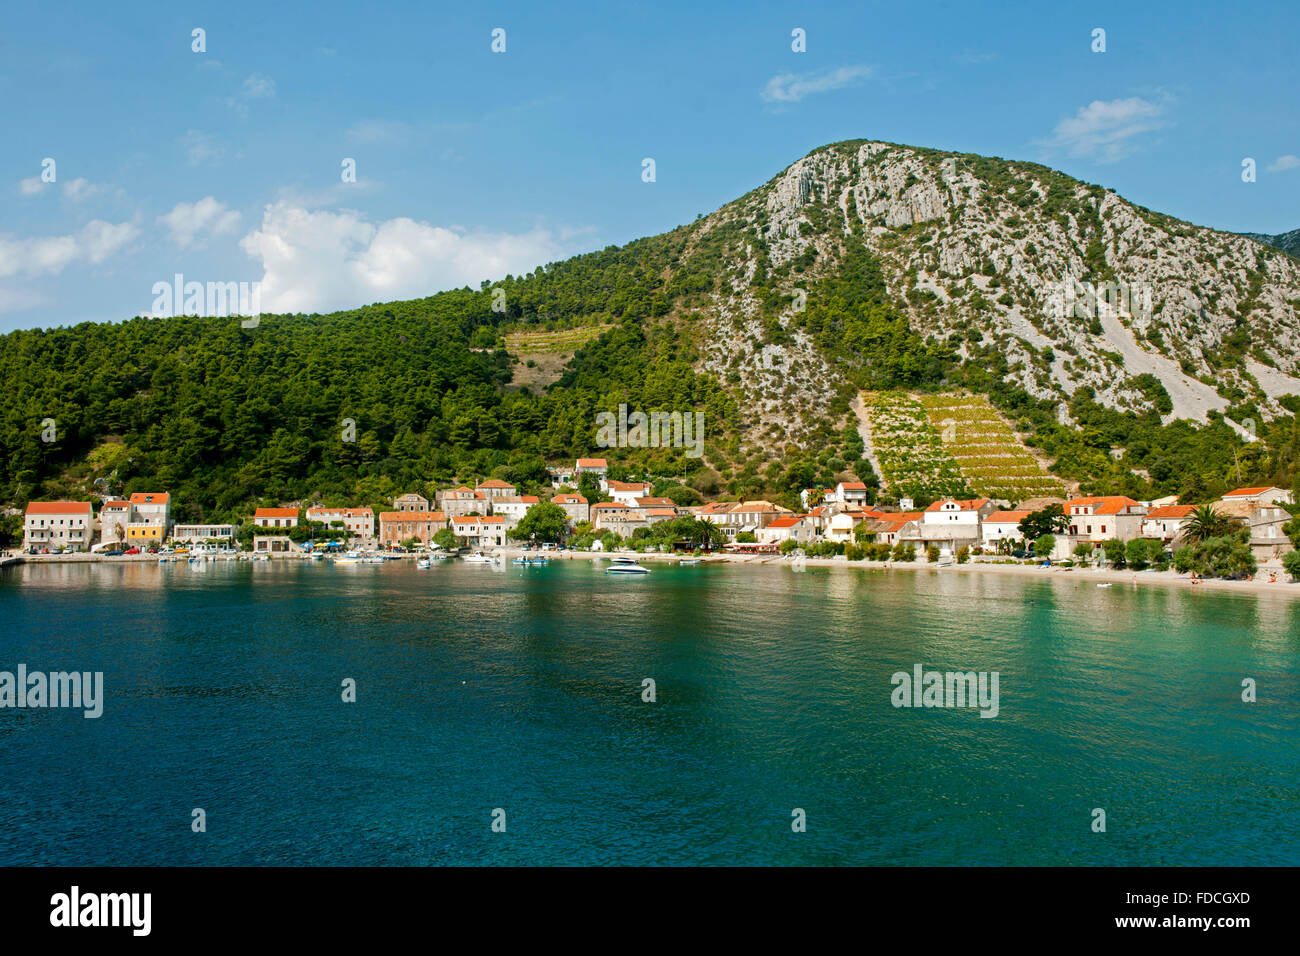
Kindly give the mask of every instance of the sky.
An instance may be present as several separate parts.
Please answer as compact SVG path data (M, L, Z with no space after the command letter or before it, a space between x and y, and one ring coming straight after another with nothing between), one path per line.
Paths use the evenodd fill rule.
M240 3L8 4L0 36L0 332L183 310L160 295L161 283L247 283L265 312L324 312L470 286L688 223L769 180L801 156L829 142L864 138L1041 162L1155 210L1220 230L1277 233L1300 227L1300 126L1296 106L1300 5L1291 0L1250 3L852 3L642 4ZM1254 159L1254 182L1242 181L1246 159Z

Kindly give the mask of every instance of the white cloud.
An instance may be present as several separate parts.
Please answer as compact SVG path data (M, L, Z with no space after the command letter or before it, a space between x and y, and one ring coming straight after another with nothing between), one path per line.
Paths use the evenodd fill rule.
M770 79L760 95L766 102L797 102L812 94L841 89L873 74L873 67L862 65L854 65L816 73L796 74L779 74Z
M202 130L194 129L188 129L182 139L182 143L186 151L187 161L190 166L196 166L219 160L224 155L224 148L217 144L209 134Z
M1056 126L1050 139L1039 141L1038 145L1053 149L1064 149L1073 157L1092 158L1104 163L1115 162L1132 153L1136 147L1132 141L1135 136L1167 126L1164 118L1165 106L1139 97L1130 97L1108 101L1095 101L1078 109L1075 115L1062 119Z
M93 184L84 178L77 178L63 183L63 190L66 197L73 201L81 201L101 191L101 187Z
M1300 168L1300 158L1293 154L1287 154L1279 157L1271 164L1267 168L1267 172L1279 172L1293 169Z
M275 95L276 90L275 81L266 75L254 73L245 80L242 90L242 95L247 99L267 98Z
M48 184L39 177L31 177L21 180L19 183L21 194L25 196L29 196L37 194L43 191Z
M280 201L266 207L261 226L240 240L242 249L261 262L264 270L260 288L264 312L310 312L353 307L370 302L419 297L444 289L469 285L476 288L482 280L525 271L564 255L564 249L548 230L538 229L523 234L459 234L449 229L403 217L372 224L356 211L314 211L290 202Z
M56 275L72 263L83 260L93 264L100 264L139 236L140 230L133 221L114 224L101 220L92 220L77 234L19 239L8 236L0 236L0 277Z
M249 113L248 103L253 100L268 98L275 96L276 86L273 79L263 74L254 73L245 79L238 95L226 98L226 105L234 110L242 117L246 118Z
M241 216L238 211L230 209L211 195L192 203L179 202L168 214L158 217L158 222L168 228L172 241L182 248L191 246L202 232L207 232L216 235L233 233L238 227Z

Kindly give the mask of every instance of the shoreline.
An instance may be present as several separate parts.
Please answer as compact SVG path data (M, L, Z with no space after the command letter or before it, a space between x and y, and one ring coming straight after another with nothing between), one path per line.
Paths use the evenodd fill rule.
M803 567L840 568L889 573L893 571L928 572L938 574L988 574L1057 579L1067 577L1075 582L1135 587L1149 585L1242 593L1277 593L1300 599L1300 582L1287 581L1286 571L1276 569L1279 580L1271 583L1266 577L1275 569L1263 569L1254 580L1195 579L1175 571L1142 571L1034 565L972 561L961 565L946 563L941 565L921 560L911 562L849 561L842 557L808 557L803 559ZM508 561L518 557L543 555L550 561L598 561L603 558L626 557L643 562L670 564L695 556L689 554L624 551L553 551L535 552L514 546L488 550ZM0 558L0 568L28 564L139 563L159 564L157 555L106 556L96 554L79 553L68 555L8 555ZM713 554L698 556L701 564L725 564L793 567L794 559L787 556L764 554ZM272 560L312 560L306 552L270 554ZM420 554L411 553L391 556L397 560L416 560ZM187 563L187 557L171 556L169 563ZM243 552L238 560L250 560L251 553ZM223 555L218 562L229 560Z

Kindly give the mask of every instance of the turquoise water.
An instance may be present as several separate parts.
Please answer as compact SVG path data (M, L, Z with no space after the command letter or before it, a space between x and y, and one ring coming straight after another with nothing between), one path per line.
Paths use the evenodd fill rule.
M924 571L718 566L655 569L648 577L613 578L577 561L501 572L470 566L258 564L25 566L0 572L0 670L103 670L106 702L98 721L69 710L0 710L0 864L875 864L1300 865L1300 600L1152 587L1099 589L1063 574L1041 579ZM969 709L892 707L890 675L919 663L938 670L999 671L1000 713L990 720ZM1241 702L1242 678L1258 681L1258 703ZM207 811L207 833L191 833L191 809ZM357 703L340 701L343 679L357 680ZM791 832L792 809L807 811L807 833ZM1096 807L1107 811L1107 833L1091 832ZM657 701L642 702L642 679L656 680ZM506 811L506 832L491 832L494 807Z

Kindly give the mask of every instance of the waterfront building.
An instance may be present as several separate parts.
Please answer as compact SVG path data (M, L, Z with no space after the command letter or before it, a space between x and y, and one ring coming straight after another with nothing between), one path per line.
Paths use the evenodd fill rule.
M84 550L91 546L93 531L93 517L91 502L63 501L29 502L24 517L23 550L48 548L52 550L65 547Z
M395 511L379 513L379 543L386 547L396 545L405 540L416 539L426 545L431 544L436 533L448 527L447 515L440 511Z
M298 526L299 512L297 508L271 508L257 508L253 517L254 525L261 528L290 528Z

